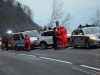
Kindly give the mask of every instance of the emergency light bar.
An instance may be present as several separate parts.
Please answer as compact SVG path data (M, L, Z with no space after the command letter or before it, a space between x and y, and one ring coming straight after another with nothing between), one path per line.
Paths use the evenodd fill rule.
M20 32L26 32L22 30L21 30Z
M95 25L84 25L86 26L79 25L78 28L82 28L89 27L95 27Z
M29 30L33 30L35 29L31 29Z

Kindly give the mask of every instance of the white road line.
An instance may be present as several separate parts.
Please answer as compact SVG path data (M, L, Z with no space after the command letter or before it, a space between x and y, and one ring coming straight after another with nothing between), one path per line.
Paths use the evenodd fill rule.
M95 75L94 73L89 72L85 70L83 70L77 67L72 67L72 69L76 69L77 70L88 74Z
M28 55L26 54L17 54L20 55Z
M100 71L100 69L98 68L93 67L84 65L81 65L79 66L87 68Z
M68 64L74 64L71 62L69 62L61 60L55 59L44 57L38 57L40 58L49 60L56 61Z
M37 57L33 55L28 55L26 56L33 57Z
M16 53L11 53L14 54Z
M19 54L17 55L27 56L31 57L35 57L37 56L25 54Z

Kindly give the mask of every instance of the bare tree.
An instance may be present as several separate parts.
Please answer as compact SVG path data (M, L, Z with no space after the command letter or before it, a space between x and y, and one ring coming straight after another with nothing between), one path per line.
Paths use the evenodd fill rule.
M96 12L96 13L91 19L90 17L90 21L91 23L97 25L95 26L100 26L100 10L99 8Z
M29 6L26 5L26 7L25 5L23 9L24 11L28 16L29 17L32 19L33 19L33 13L29 7Z
M61 26L62 25L63 25L67 27L70 20L72 20L71 15L70 13L67 13L67 15L63 9L63 2L56 0L54 0L52 4L52 11L51 18L48 24L49 24L50 27L53 27L56 21L59 21Z
M15 0L5 0L8 4L8 5L12 6L15 2Z

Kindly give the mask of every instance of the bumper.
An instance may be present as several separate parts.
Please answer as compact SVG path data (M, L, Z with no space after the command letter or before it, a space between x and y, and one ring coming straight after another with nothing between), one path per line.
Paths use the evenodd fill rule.
M90 46L93 46L100 45L100 39L96 39L94 40L89 40L90 44Z
M37 47L39 45L37 43L33 43L32 45L31 43L31 47Z

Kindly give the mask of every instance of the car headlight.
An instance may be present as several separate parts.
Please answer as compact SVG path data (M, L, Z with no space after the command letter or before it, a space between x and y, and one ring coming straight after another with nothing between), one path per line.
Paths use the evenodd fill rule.
M92 39L96 39L96 37L90 36L89 35L89 39L94 40Z

